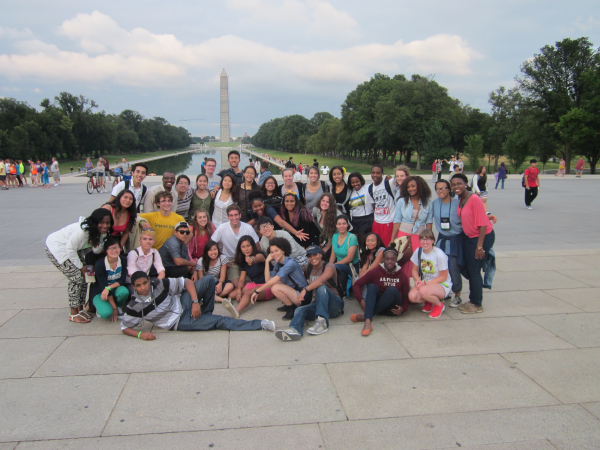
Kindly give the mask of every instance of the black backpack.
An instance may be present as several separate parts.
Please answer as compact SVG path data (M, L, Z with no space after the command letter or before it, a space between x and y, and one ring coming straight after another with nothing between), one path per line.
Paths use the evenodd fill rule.
M144 185L142 185L142 192L141 199L136 208L139 214L141 206L142 205L147 191L147 187ZM133 194L133 191L129 189L130 187L130 180L126 180L124 181L125 185L125 190L130 190Z
M388 180L384 180L384 185L385 189L389 195L393 198L394 198L394 195L392 191L391 186ZM371 197L374 199L373 190L373 184L370 184L368 188L368 191Z
M336 268L337 283L333 292L341 298L344 298L346 294L346 287L342 285L340 281L344 275L340 270ZM307 275L309 279L313 268L312 264L309 264L307 268ZM312 300L312 295L313 291L307 292L307 294L310 294L310 301L306 304L309 304ZM330 282L333 277L326 281ZM307 300L306 295L304 300ZM326 264L325 261L322 263Z

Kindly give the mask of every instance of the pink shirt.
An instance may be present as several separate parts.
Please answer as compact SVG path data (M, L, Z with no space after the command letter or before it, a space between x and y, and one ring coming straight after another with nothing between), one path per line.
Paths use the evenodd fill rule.
M469 199L463 208L458 207L457 213L462 223L463 230L469 238L474 238L479 236L479 226L486 226L486 234L488 234L492 231L493 227L486 213L482 200L476 195L471 195Z
M137 271L142 271L148 274L152 266L153 257L154 255L154 266L158 274L159 273L165 270L162 264L162 260L158 251L152 248L148 255L144 255L143 251L140 246L135 250L130 251L127 257L127 269L129 277Z

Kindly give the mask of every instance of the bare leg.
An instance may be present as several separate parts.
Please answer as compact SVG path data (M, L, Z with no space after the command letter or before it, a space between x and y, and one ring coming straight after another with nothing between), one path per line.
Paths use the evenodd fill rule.
M297 294L295 290L291 287L283 284L276 284L271 288L273 295L284 303L284 304L289 306L292 305L298 306L299 304L297 301Z
M241 298L236 308L236 310L240 313L250 304L251 298L254 291L253 289L248 289L244 288ZM258 294L257 300L264 300L266 297L266 292L264 291Z
M224 286L220 295L223 298L225 298L234 290L238 280L236 280L232 283L228 283Z
M488 212L487 199L488 198L485 198L481 199L483 203L485 210L486 214Z

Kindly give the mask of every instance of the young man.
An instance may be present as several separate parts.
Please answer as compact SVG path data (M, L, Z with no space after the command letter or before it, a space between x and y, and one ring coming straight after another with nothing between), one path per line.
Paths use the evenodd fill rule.
M189 278L196 282L195 262L190 261L187 244L190 240L190 230L189 225L185 222L180 222L175 225L174 234L163 245L159 251L160 256L165 269L165 274L167 278L176 278L180 277Z
M222 178L225 173L230 173L234 175L238 185L242 184L244 181L243 175L243 171L238 167L240 162L240 154L237 150L233 150L228 153L228 161L230 168L223 170L217 174Z
M216 160L212 158L207 158L205 164L206 174L208 181L207 189L214 195L216 185L219 186L221 180L221 176L215 175L216 165Z
M378 164L372 166L371 175L373 182L368 188L370 196L366 198L373 204L374 214L374 221L372 231L380 236L384 244L388 244L392 238L393 220L394 220L396 204L394 200L397 188L395 183L391 183L383 179L383 167Z
M201 174L206 174L206 170L205 166L207 158L208 157L204 157L204 159L202 163L201 164Z
M105 181L112 181L110 170L109 163L107 159L102 159L105 169Z
M290 157L288 161L285 163L285 167L288 168L292 168L293 164L294 165L293 161L293 157Z
M171 192L163 191L155 194L155 202L160 208L158 212L144 213L139 215L149 223L149 227L155 229L155 242L153 246L154 249L159 250L162 246L173 234L176 225L181 222L185 222L185 219L181 216L171 211L171 205L173 200Z
M319 163L318 163L317 159L313 159L313 164L311 165L318 167L319 167Z
M60 176L59 165L56 157L53 157L50 169L54 182L54 186L56 187L60 185Z
M227 214L229 222L223 223L216 229L212 236L212 240L220 244L222 248L222 254L229 259L227 274L227 279L231 281L236 287L240 276L240 267L233 263L235 257L235 252L239 239L243 236L251 236L256 244L260 252L260 247L258 243L259 239L253 227L246 223L241 222L241 212L238 204L232 204L227 207Z
M457 165L458 163L460 173L463 173L464 169L464 161L463 163L462 158L458 158L458 160Z
M175 185L175 173L168 171L163 173L162 184L154 186L148 189L146 195L144 196L143 209L145 213L158 211L159 207L154 202L154 198L158 192L165 191L170 192L173 196L173 202L171 206L171 211L176 212L177 208L178 194Z
M195 282L181 278L169 278L151 281L145 272L140 271L133 274L131 279L135 293L125 308L121 329L124 334L143 340L155 340L157 336L149 332L136 331L134 328L138 326L145 320L165 330L193 331L205 331L215 329L234 331L240 331L259 330L274 331L275 323L266 319L247 321L213 314L214 308L215 287L216 283L213 277L205 277Z
M305 271L306 278L309 283L298 295L297 300L300 305L312 299L312 302L295 310L293 318L287 330L277 330L275 336L282 341L296 341L302 338L305 320L311 321L315 320L315 324L306 331L313 336L328 332L329 320L343 314L344 303L337 293L337 272L334 264L323 262L323 250L316 245L309 247L306 251L310 264Z
M0 158L0 185L2 190L8 190L9 188L7 187L6 178L6 167L4 162L5 161ZM33 175L32 177L32 184L33 182Z
M398 253L394 247L389 247L384 250L383 263L357 279L352 288L355 296L365 314L353 314L350 320L354 322L365 322L362 332L362 336L368 336L373 329L372 322L374 315L401 315L407 311L409 303L408 297L410 285L408 278L402 273L400 268L397 264ZM366 295L363 299L362 288L367 285Z
M122 162L120 165L121 171L123 178L124 181L130 181L132 177L132 173L131 172L132 168L130 164L127 162L126 158L122 157ZM134 172L135 170L135 165L133 168Z
M142 209L144 198L147 191L147 187L143 185L143 182L146 177L148 171L148 167L143 163L138 163L133 165L133 176L131 176L126 180L124 175L123 180L114 187L111 192L111 196L109 202L113 201L116 196L123 190L127 189L133 193L136 203L137 210L139 213Z
M302 182L302 174L299 172L298 171L295 165L292 165L291 168L293 172L293 181L296 182Z
M538 194L538 190L540 185L539 176L539 169L537 169L537 160L533 158L530 162L530 167L527 168L524 173L523 178L525 186L525 205L528 210L533 210L531 204Z
M257 183L258 185L262 186L264 182L267 177L272 176L272 174L269 170L269 164L267 161L263 160L260 164L260 175L259 179Z
M328 175L329 170L330 170L328 166L322 166L321 169L323 175L326 176Z
M454 173L454 167L457 163L455 158L453 154L450 161L446 160L445 160L449 165L449 173L452 174Z

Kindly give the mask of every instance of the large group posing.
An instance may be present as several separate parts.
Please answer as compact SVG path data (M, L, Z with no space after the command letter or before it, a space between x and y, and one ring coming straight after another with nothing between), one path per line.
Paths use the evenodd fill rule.
M120 321L123 334L151 341L157 336L138 327L145 321L165 330L199 331L212 329L273 331L282 342L301 339L305 321L315 322L306 331L314 336L328 331L330 318L341 316L352 292L364 314L351 314L350 321L365 322L360 334L367 336L372 332L374 315L403 315L411 303L422 304L422 311L434 319L441 316L445 308L444 300L465 314L482 313L482 287L489 285L493 272L494 216L488 215L480 196L472 193L466 176L461 173L435 182L435 200L427 182L419 176L411 176L407 166L397 167L393 176L384 176L383 166L372 165L369 184L359 172L350 173L346 180L342 166L331 167L327 180L322 180L318 165L308 167L308 182L300 182L293 167L282 170L282 185L270 174L267 160L239 169L240 154L235 150L228 153L229 167L216 174L216 160L207 157L196 180L166 171L160 185L148 188L143 184L149 168L143 163L134 164L123 180L113 188L109 201L86 217L47 236L46 256L68 278L69 321L88 324L94 315L109 321ZM278 309L290 323L287 328L277 330L272 320L244 320L239 317L257 301L268 301L277 298L282 304ZM462 276L470 282L469 302L461 300ZM231 317L213 314L215 302L221 302Z

